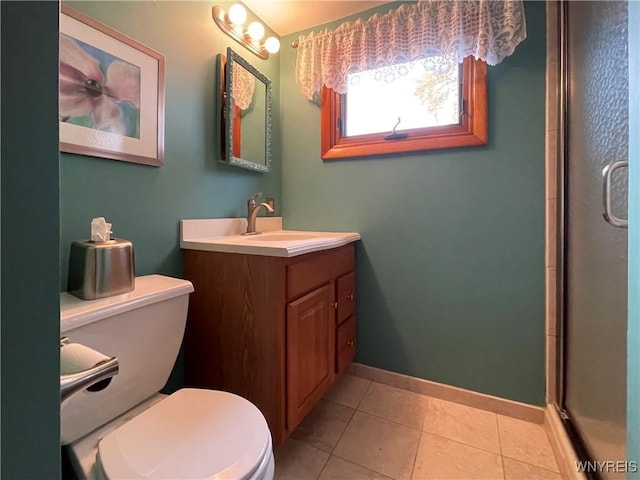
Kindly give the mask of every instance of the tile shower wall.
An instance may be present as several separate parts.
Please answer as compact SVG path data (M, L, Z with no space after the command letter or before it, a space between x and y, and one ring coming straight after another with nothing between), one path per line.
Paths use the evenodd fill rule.
M558 263L558 220L559 216L558 185L559 111L558 93L559 89L559 57L558 2L550 0L547 4L547 46L546 95L545 142L546 180L545 184L546 228L545 270L546 276L546 403L553 403L557 396L557 349L558 327L557 323L558 295L557 287Z
M489 143L486 147L415 153L408 155L324 162L320 158L320 110L299 94L293 75L296 51L288 46L297 34L283 38L281 56L281 113L283 168L283 198L285 227L301 229L357 230L363 235L357 249L358 301L357 361L371 366L541 406L545 399L545 70L545 3L525 2L528 37L502 64L489 68ZM366 18L373 10L360 15Z
M66 154L61 154L61 290L66 289L69 247L74 239L88 238L91 217L104 216L112 223L115 236L132 240L135 250L137 275L156 273L178 276L182 275L182 261L179 246L179 219L186 218L240 217L246 215L246 199L258 190L281 198L281 170L278 127L278 94L279 60L277 55L266 61L260 59L222 33L211 19L211 2L131 2L92 1L88 2L67 2L72 6L164 54L166 62L165 164L162 169L111 160ZM229 45L272 80L274 87L274 132L273 171L268 174L260 174L218 163L219 153L214 148L214 140L221 128L213 105L216 88L215 61L218 53L224 53ZM227 8L231 2L217 2Z

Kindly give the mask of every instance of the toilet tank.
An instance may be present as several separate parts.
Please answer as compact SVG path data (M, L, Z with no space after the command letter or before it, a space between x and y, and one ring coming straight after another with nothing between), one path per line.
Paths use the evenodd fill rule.
M136 277L134 290L128 293L96 300L82 300L64 292L60 298L60 335L68 337L70 342L82 344L110 357L115 355L119 360L119 372L103 390L93 392L85 390L74 395L61 408L61 444L68 444L85 435L157 393L165 385L175 363L182 341L186 323L189 295L194 289L189 281L158 275Z

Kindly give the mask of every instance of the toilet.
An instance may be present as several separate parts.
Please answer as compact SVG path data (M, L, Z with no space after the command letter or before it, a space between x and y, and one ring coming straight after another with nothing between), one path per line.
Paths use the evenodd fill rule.
M189 281L156 275L135 278L135 289L128 293L96 300L81 300L67 293L61 293L61 336L119 360L119 373L110 379L72 396L61 406L61 444L67 446L71 462L79 478L114 479L223 479L272 480L274 475L274 463L270 433L265 418L255 406L242 397L226 392L202 389L184 388L168 396L159 393L169 377L181 345L186 323L189 295L194 289Z

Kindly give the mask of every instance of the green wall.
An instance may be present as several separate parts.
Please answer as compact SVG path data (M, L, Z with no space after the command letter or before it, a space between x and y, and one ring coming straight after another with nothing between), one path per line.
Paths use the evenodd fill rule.
M529 37L511 57L489 71L490 139L487 147L323 163L319 157L319 109L299 94L294 80L295 50L288 46L294 36L283 39L281 53L264 62L240 47L218 30L211 18L210 2L70 2L75 7L167 55L165 167L157 168L67 154L61 156L61 288L65 289L69 243L88 236L90 218L104 215L113 225L115 235L135 242L137 275L156 273L182 275L177 222L182 218L244 216L247 196L259 190L280 197L287 228L358 230L364 238L358 247L358 362L529 403L542 404L544 399L544 79L545 59L544 2L526 4ZM264 175L219 164L214 146L219 127L214 112L215 56L230 45L274 81L274 130L273 173Z
M286 229L355 230L363 235L357 249L358 300L357 361L368 365L541 406L544 402L544 143L545 71L545 2L526 3L527 39L502 63L489 69L489 143L486 147L415 153L410 155L325 162L320 159L320 110L301 95L294 81L295 50L287 46L298 34L282 38L280 86L283 172L283 212Z
M67 154L61 154L61 290L66 289L69 247L73 240L88 238L91 217L104 216L113 224L114 236L130 240L134 243L137 275L156 273L178 276L182 275L182 259L179 244L179 219L241 217L246 215L246 200L254 193L260 191L281 198L281 167L278 129L275 121L272 173L262 174L219 163L220 153L214 148L220 125L214 111L216 84L216 56L230 46L272 80L275 87L279 81L279 55L263 61L222 33L211 18L212 2L132 2L91 1L67 3L164 54L166 61L165 166L157 168L104 159ZM274 119L278 118L279 89L274 88ZM228 6L231 2L217 2L222 6Z
M1 169L1 295L2 303L1 346L1 451L0 477L4 479L54 479L60 476L59 431L59 336L58 140L57 109L58 7L56 2L6 2L1 2L1 53L2 69L1 84L2 124Z

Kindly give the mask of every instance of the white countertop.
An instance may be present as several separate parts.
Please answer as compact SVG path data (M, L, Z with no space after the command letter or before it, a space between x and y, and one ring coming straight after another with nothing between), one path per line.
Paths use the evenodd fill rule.
M182 220L180 223L181 235L180 245L182 249L200 250L282 257L292 257L308 253L339 247L356 241L361 238L359 233L353 232L327 232L282 230L282 217L258 217L256 224L256 230L263 233L255 235L241 235L246 229L247 221L243 218Z

